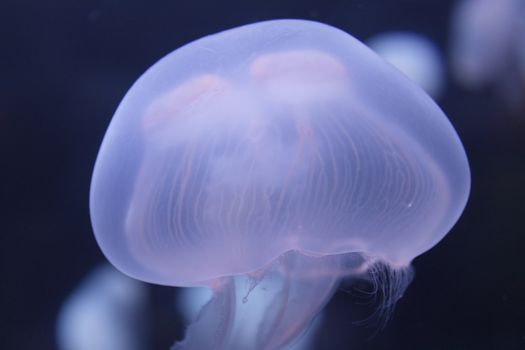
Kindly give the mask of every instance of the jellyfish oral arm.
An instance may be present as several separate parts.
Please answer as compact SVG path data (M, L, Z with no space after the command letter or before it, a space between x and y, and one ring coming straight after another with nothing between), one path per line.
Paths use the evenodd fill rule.
M282 349L296 341L335 292L341 277L340 273L343 260L341 256L316 257L307 256L291 250L284 254L267 267L251 276L241 276L225 277L219 281L215 280L213 284L214 294L212 298L201 310L195 322L188 327L185 339L174 346L171 350L194 349Z

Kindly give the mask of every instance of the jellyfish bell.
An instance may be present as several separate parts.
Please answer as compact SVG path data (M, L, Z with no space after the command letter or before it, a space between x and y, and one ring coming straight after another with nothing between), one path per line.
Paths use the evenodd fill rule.
M254 90L261 90L265 96L281 103L298 106L306 104L313 99L322 100L341 98L341 93L345 91L347 71L341 63L332 56L321 51L304 49L264 54L254 59L250 66L249 76L254 85Z
M399 296L407 285L411 260L440 241L460 216L469 194L470 177L467 159L458 136L442 111L422 90L349 34L321 23L299 20L275 20L244 26L203 38L174 51L155 64L133 85L120 104L105 135L94 170L90 196L90 209L96 239L107 258L118 268L133 277L153 283L177 286L209 286L214 292L212 300L205 305L177 349L237 348L278 349L297 338L329 299L341 278L366 271L378 262L396 272L391 275L397 278L395 296ZM266 305L265 312L253 323L244 316L260 304ZM247 277L244 294L235 287L238 279Z

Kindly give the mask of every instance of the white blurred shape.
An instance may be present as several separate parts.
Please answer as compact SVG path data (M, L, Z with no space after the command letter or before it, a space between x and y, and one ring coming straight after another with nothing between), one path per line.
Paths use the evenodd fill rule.
M517 59L521 76L521 79L525 86L525 1L522 7L523 9L523 15L522 19L519 24L518 29L518 37L517 46L518 55Z
M468 88L479 88L492 83L501 76L512 62L517 38L525 33L519 33L519 23L525 19L525 6L523 0L465 0L459 3L452 15L451 32L451 64L453 74L459 83ZM525 43L522 39L521 44Z
M444 74L443 61L439 50L434 43L425 37L416 33L404 32L388 32L374 36L366 42L368 46L387 61L397 68L434 98L438 98L443 91L444 79Z
M127 277L108 264L97 268L87 276L66 300L60 309L57 322L57 341L60 350L141 350L145 348L145 339L144 335L146 299L147 297L145 284Z

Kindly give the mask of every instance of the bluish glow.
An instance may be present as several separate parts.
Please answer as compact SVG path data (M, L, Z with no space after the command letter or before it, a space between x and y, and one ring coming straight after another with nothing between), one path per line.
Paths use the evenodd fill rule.
M57 324L57 342L60 350L145 350L145 323L146 292L145 285L124 275L110 266L106 265L97 268L76 288L63 304L59 313Z
M425 37L416 33L404 32L387 32L376 35L367 41L367 45L382 57L397 68L427 92L432 97L437 98L441 95L444 83L444 74L443 61L440 52L434 43Z

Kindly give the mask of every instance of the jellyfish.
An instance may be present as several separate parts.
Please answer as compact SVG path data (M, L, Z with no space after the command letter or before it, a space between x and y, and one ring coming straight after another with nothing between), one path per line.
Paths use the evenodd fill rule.
M371 275L383 295L382 310L389 310L402 295L412 278L411 260L436 245L454 225L465 207L470 187L470 174L466 154L456 132L442 111L424 91L351 35L325 24L303 20L271 20L243 26L201 38L168 54L146 71L133 85L119 105L106 132L95 164L90 193L90 211L95 237L103 253L115 267L134 278L154 284L183 287L208 287L213 294L173 349L281 349L296 344L332 296L342 278Z
M444 72L443 61L439 50L431 40L420 34L408 32L386 32L374 36L365 43L378 54L405 74L420 86L433 98L438 98L442 93L444 82Z

